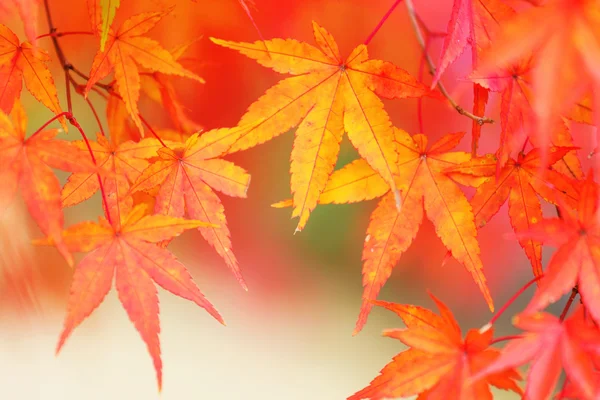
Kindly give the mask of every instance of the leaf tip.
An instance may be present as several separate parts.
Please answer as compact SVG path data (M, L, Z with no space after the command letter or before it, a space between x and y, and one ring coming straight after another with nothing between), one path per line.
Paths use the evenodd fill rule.
M281 201L271 204L272 209L273 208L287 208L292 206L293 204L292 199L288 199L286 200Z

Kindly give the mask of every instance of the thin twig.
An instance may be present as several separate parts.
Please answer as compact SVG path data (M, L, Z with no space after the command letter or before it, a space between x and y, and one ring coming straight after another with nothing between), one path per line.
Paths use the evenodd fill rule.
M423 52L423 55L429 67L429 72L435 76L436 68L426 48L426 43L420 28L416 15L412 0L405 0L405 2L409 17L418 42ZM461 106L451 97L443 84L438 80L437 86L441 93L458 113L467 117L475 121L480 125L487 123L491 124L495 122L493 119L483 116L477 116L466 110Z
M73 111L72 106L71 90L70 89L72 79L71 78L69 74L69 70L66 68L64 68L65 76L66 93L67 97L67 104L68 112L72 114Z
M544 276L541 275L534 278L528 282L513 295L498 311L491 319L489 322L480 329L480 332L484 332L491 328L496 321L513 303L518 297L522 294L532 285Z
M491 345L504 341L510 340L519 339L523 337L522 335L509 335L507 336L499 337L491 341L490 344Z
M560 321L564 321L575 298L579 292L578 290L578 286L576 286L572 288L571 294L568 299L562 312L561 313L560 318L559 316Z
M147 121L143 118L141 114L138 114L138 116L142 122L151 132L156 139L160 142L162 146L166 148L168 147L162 140L158 135Z
M62 112L56 115L46 122L39 128L30 136L30 139L34 137L41 132L49 125L53 122L63 117L65 117L69 114L71 114L68 112Z
M87 82L90 79L89 76L73 66L72 64L68 64L67 66L69 69L71 71ZM97 82L94 85L108 91L112 89L112 84L104 84Z
M71 90L71 84L77 87L77 84L74 79L69 73L75 70L73 66L67 61L63 51L57 39L57 35L50 35L53 45L62 67L65 72L66 88L66 92L68 107L68 111L55 116L34 133L34 135L40 132L47 125L61 116L66 117L70 124L76 128L80 133L86 145L92 162L98 169L98 165L89 141L81 126L72 113ZM112 227L113 225L106 194L99 169L96 173L98 181L107 220ZM48 0L44 0L45 9L49 30L51 34L56 32L56 28L54 27L49 5Z
M55 32L51 32L37 36L35 40L47 37L56 37L56 38L73 35L94 35L94 32L86 31L73 31L63 32L53 31Z
M373 30L365 40L363 44L368 45L373 38L390 16L395 9L400 3L403 0L396 0L384 15L382 18Z
M97 122L99 129L100 134L105 138L106 138L106 135L103 128L101 121L98 114L95 109L95 108L89 98L85 98L85 99L91 110Z

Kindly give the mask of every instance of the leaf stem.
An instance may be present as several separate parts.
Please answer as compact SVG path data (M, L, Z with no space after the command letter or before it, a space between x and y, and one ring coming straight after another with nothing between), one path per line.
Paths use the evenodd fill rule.
M72 112L72 107L70 85L77 85L69 71L76 71L74 67L67 61L63 51L55 35L56 29L53 24L48 0L44 0L45 11L50 34L54 48L62 67L65 72L67 101L68 105L68 111L59 114L51 119L35 132L32 136L34 136L43 130L49 124L62 116L66 117L70 124L76 128L80 133L85 143L90 155L93 164L98 168L97 162L88 139L80 124L74 116ZM112 227L113 225L105 191L99 169L96 173L98 181L107 220Z
M433 75L435 74L436 68L426 48L426 43L420 28L412 0L405 0L405 2L409 17L418 42L423 52L423 55L429 68L429 72ZM483 116L478 116L468 111L461 106L451 97L443 84L438 80L437 87L450 104L458 113L471 119L478 123L480 125L487 123L491 124L495 122L493 119Z
M534 278L528 282L515 293L498 311L484 327L482 327L481 331L485 331L491 327L500 317L513 302L531 286L536 282L544 276L542 275Z
M64 68L65 76L66 93L67 99L67 104L68 112L72 114L73 109L72 108L71 87L71 80L72 80L69 74L69 70L66 68Z
M490 343L490 345L491 345L504 341L510 340L519 339L523 337L522 335L506 335L508 336L504 336L493 339Z
M49 125L53 122L63 117L66 117L71 113L67 112L62 112L54 116L45 123L32 134L29 139L33 138L34 137L41 132Z
M65 36L76 35L94 35L94 32L86 31L75 31L59 32L55 30L55 31L43 34L36 37L36 39L39 39L47 37L53 37L57 38Z
M561 322L564 321L575 298L579 292L578 290L578 286L577 285L572 288L572 289L571 293L564 308L563 309L559 318Z
M80 133L88 150L91 160L98 169L97 161L93 153L91 146L87 137L81 126L76 119L71 113L67 113L67 118L71 125L73 125ZM100 174L99 169L96 173L103 202L105 210L107 220L111 226L114 226L111 216L103 183Z
M156 139L160 142L163 147L168 148L168 147L162 140L158 135L147 121L143 118L141 114L138 113L138 116L142 122L150 131Z
M85 99L91 110L97 122L99 128L99 132L102 136L106 138L106 135L103 128L101 121L97 112L91 101L87 98L85 98Z
M246 0L238 0L240 5L247 15L251 22L254 28L262 42L265 49L271 59L271 55L269 50L267 46L266 47L266 42L262 34L262 33L253 17L249 7L248 6L245 1Z
M372 31L365 40L363 44L368 45L387 20L398 5L400 4L402 0L395 0L395 1Z

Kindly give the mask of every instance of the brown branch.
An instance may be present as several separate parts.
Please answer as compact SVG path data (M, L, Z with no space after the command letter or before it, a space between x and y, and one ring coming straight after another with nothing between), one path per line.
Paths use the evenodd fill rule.
M405 2L409 17L418 42L422 50L424 58L429 68L429 72L433 75L435 75L436 67L427 50L425 41L419 25L412 0L406 0ZM443 84L438 80L437 86L441 93L458 113L472 119L480 125L487 123L491 124L494 123L493 119L483 116L477 116L466 110L461 106L451 97Z
M77 87L79 86L69 72L75 71L74 67L67 61L56 35L53 35L56 31L51 15L48 0L44 0L45 11L51 38L57 56L65 73L65 80L67 101L68 111L58 115L64 115L71 125L77 129L81 135L88 150L91 159L94 165L98 168L98 164L88 139L80 124L74 116L72 112L71 89L71 85ZM113 226L105 189L103 183L99 169L96 173L103 203L105 208L106 218L110 225ZM57 115L35 132L34 135L43 129L49 123L56 119Z
M572 304L575 298L579 292L578 290L578 286L576 284L576 286L572 288L571 294L568 299L562 312L559 318L561 322L565 319Z

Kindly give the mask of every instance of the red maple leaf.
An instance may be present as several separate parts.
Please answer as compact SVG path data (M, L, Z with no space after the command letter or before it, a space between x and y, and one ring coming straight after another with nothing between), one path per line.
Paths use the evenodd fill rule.
M550 399L558 381L562 368L566 373L567 377L581 395L581 400L592 399L597 399L600 394L596 385L596 381L591 353L600 354L600 332L597 327L585 320L583 307L579 307L568 319L563 322L553 315L546 313L523 314L514 317L513 322L517 327L525 331L521 338L515 339L506 345L497 359L474 375L473 380L514 368L530 363L524 397L528 399Z
M539 311L558 299L577 285L584 305L595 321L600 322L600 293L598 289L600 285L600 246L599 199L600 191L590 175L582 184L580 196L576 211L566 205L561 208L561 218L545 219L532 226L529 230L520 234L521 238L532 238L547 244L557 246L558 250L553 255L537 290L527 308L525 312L534 312Z
M499 210L502 205L508 200L508 211L510 218L510 222L515 232L527 231L530 227L542 220L542 210L539 196L554 204L568 204L575 205L579 196L576 186L571 179L554 170L542 168L541 153L539 149L535 149L527 154L519 153L517 159L509 159L501 170L496 175L496 169L498 161L494 155L490 154L472 159L457 166L449 168L447 172L452 178L459 180L466 175L470 180L465 183L477 186L477 191L470 201L475 217L475 222L478 227L483 227ZM527 238L522 238L518 241L530 260L535 275L539 277L543 273L541 258L542 247L540 242ZM553 147L550 153L549 160L550 165L556 164L566 156L573 149L568 147ZM485 178L480 181L472 178Z
M441 52L440 61L433 80L432 87L436 85L441 76L450 65L463 53L467 46L471 46L473 66L477 65L478 56L483 49L489 47L501 22L514 16L515 11L500 0L454 0L450 19L448 23L447 31Z
M379 301L373 303L395 312L405 323L406 329L385 330L383 335L397 339L409 347L406 351L399 353L368 386L348 398L348 400L370 399L374 400L419 395L418 400L437 399L470 400L492 399L490 385L520 394L522 393L516 382L520 378L520 374L512 368L503 370L471 384L470 378L496 361L500 354L499 350L490 347L493 335L492 328L483 333L473 329L468 332L463 341L461 331L451 311L440 301L430 294L440 311L440 316L419 306L397 304Z
M542 148L547 147L554 122L558 122L560 116L569 114L576 103L595 86L600 83L600 47L597 42L600 37L600 4L594 0L554 0L537 7L533 7L502 23L502 28L493 44L483 53L478 67L481 74L487 76L491 73L501 71L525 59L534 53L538 61L531 73L534 96L532 104L537 119L536 134L543 142L537 145Z

